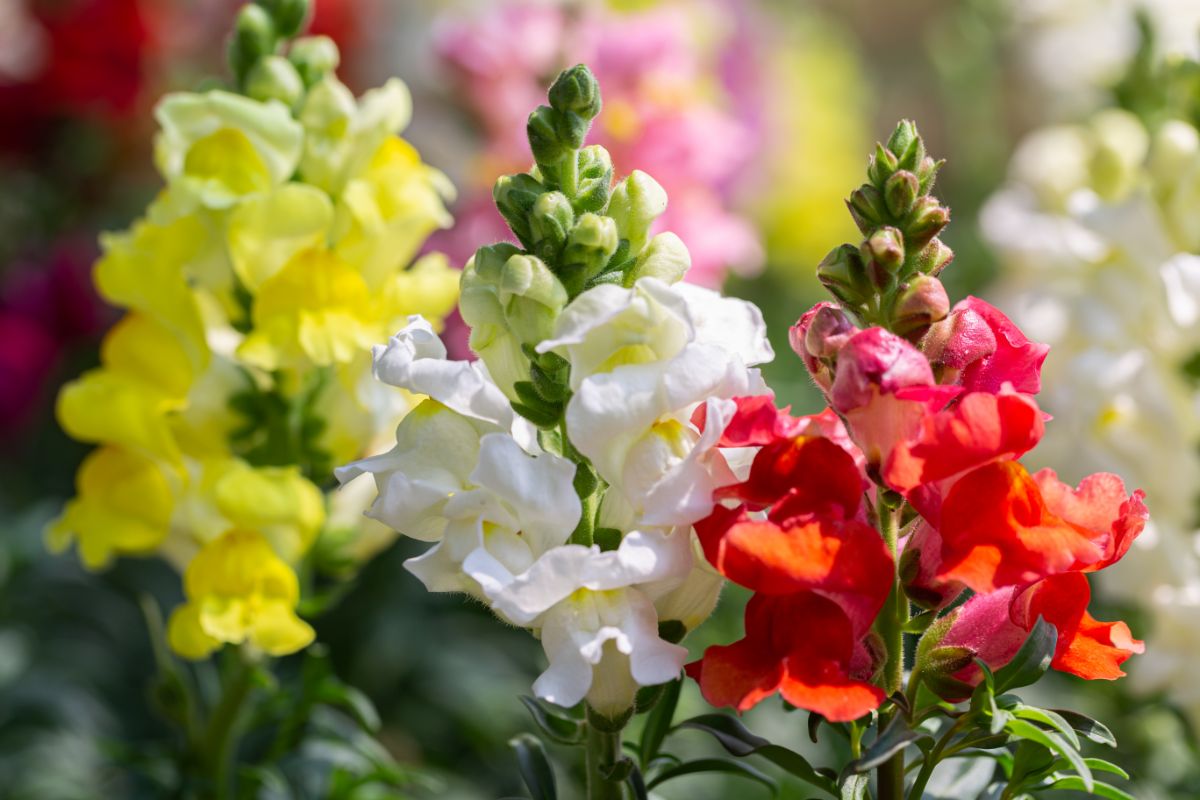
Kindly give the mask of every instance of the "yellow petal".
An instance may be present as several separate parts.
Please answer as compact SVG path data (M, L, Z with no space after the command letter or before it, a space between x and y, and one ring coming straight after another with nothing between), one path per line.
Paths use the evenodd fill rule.
M316 187L290 182L267 194L247 199L236 208L229 219L228 240L233 267L246 288L254 292L299 252L323 243L333 219L333 207L327 195Z
M461 272L451 267L445 255L438 253L430 253L420 259L408 269L399 273L385 287L385 303L392 327L396 327L411 314L422 314L439 328L442 320L455 308L458 300Z
M195 603L188 603L175 609L169 620L167 634L168 642L172 650L182 657L192 660L204 659L221 646L221 642L204 631L200 623L200 609Z
M274 467L254 468L243 464L227 471L215 484L214 493L217 508L237 527L261 531L273 545L276 553L287 562L297 562L312 543L324 522L325 516L323 493L294 467Z
M82 441L118 444L153 456L178 462L179 452L166 418L168 412L181 407L182 402L150 387L104 369L98 369L86 373L78 379L64 386L58 397L56 412L60 424L69 435Z
M250 641L267 653L274 656L282 656L299 651L310 644L315 639L315 633L311 626L297 616L289 605L281 601L263 603L255 612L250 633Z

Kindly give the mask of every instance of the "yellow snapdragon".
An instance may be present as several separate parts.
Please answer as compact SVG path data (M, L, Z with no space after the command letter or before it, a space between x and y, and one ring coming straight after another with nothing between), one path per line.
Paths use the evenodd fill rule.
M101 364L62 389L57 408L64 431L98 447L78 470L76 495L47 532L53 550L75 544L86 567L100 569L116 557L158 555L183 572L187 602L172 615L167 638L179 655L201 659L225 643L247 644L274 656L296 651L312 641L313 630L295 614L301 592L296 570L326 530L328 465L369 455L389 438L412 399L393 392L383 395L371 380L371 345L384 341L414 312L439 320L456 305L458 273L437 253L416 258L428 234L452 222L444 205L454 194L449 182L398 135L411 116L411 97L397 79L357 99L332 73L305 75L306 87L294 103L221 91L170 94L159 103L155 160L166 186L130 229L102 237L103 255L95 269L95 283L106 300L129 310L102 345ZM369 555L382 543L359 547L350 534L354 512L342 501L327 550Z

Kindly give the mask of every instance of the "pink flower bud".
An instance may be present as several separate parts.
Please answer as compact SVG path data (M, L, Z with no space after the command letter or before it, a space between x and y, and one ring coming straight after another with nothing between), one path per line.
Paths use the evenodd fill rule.
M945 319L950 309L949 298L943 285L937 278L926 275L919 275L910 280L897 299L894 314L894 331L902 336L911 337L914 341L922 335L932 323Z
M969 297L956 305L948 318L930 331L923 343L925 352L930 361L956 373L943 374L943 382L956 382L968 391L998 392L1008 382L1016 392L1033 395L1040 391L1040 370L1049 349L1048 345L1029 341L1015 324L995 307L975 297Z
M925 356L906 340L881 328L873 327L862 331L850 338L839 351L836 375L831 391L832 406L841 413L867 404L875 394L894 394L897 390L912 386L929 386L934 384L932 370Z
M846 312L833 303L824 302L814 305L789 329L789 340L793 350L800 356L813 379L822 390L827 392L832 384L833 376L829 366L821 360L833 357L850 336L857 331Z

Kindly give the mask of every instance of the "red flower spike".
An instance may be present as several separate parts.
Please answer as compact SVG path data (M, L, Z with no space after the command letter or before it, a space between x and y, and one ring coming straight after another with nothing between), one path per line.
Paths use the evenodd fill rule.
M1115 680L1126 674L1119 668L1132 654L1144 652L1144 643L1134 638L1125 622L1099 622L1086 612L1091 596L1088 578L1079 571L1050 577L1030 587L1015 598L1012 607L1012 621L1026 630L1031 629L1041 615L1058 630L1058 641L1051 667L1087 679Z
M1103 558L1105 542L1096 542L1085 532L1054 515L1048 508L1034 479L1017 462L1001 461L980 467L957 481L947 495L941 509L942 564L937 576L939 580L958 580L978 592L990 592L1004 586L1028 584L1047 576L1077 569L1079 564L1092 564Z
M880 706L885 696L880 688L851 677L848 671L856 640L850 620L837 604L810 591L782 597L754 596L747 605L745 615L746 637L732 645L708 647L702 659L686 666L687 674L697 681L706 700L714 706L732 706L741 713L778 691L792 705L822 714L832 722L855 720Z

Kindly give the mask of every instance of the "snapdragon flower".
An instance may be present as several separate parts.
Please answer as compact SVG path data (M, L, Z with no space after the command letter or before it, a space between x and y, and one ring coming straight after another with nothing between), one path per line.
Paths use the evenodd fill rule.
M333 464L373 453L413 404L412 395L379 392L371 378L369 347L419 311L440 322L455 303L457 273L436 253L414 260L428 234L450 223L445 207L453 188L398 135L411 116L411 98L398 80L356 99L336 76L337 48L325 37L294 37L307 15L307 3L249 4L240 12L230 53L234 81L227 88L168 94L158 105L155 159L165 186L130 229L104 236L94 279L103 298L128 311L102 344L100 365L63 388L57 408L61 425L74 438L99 445L79 469L76 496L49 529L49 544L59 550L75 542L86 566L99 569L120 556L161 556L182 573L188 602L171 617L168 640L181 656L200 660L228 642L275 656L297 651L313 640L312 629L299 616L301 567L345 572L334 547L314 547L328 533L324 484ZM357 548L345 540L345 508L339 508L338 547L367 556L380 545Z

